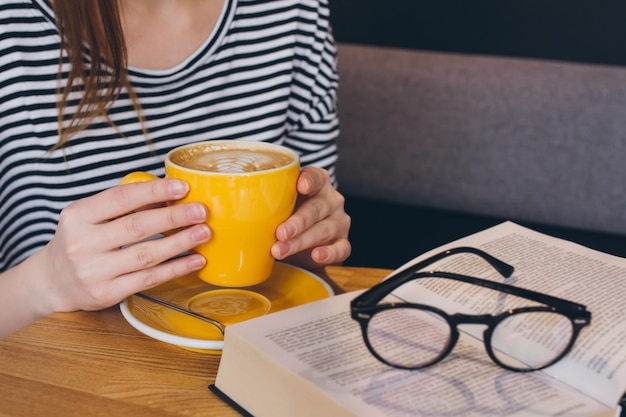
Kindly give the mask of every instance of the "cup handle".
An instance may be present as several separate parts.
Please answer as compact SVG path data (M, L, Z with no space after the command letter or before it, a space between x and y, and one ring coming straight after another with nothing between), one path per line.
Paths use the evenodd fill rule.
M159 177L149 173L145 172L141 172L132 172L124 176L120 182L120 185L128 184L132 183L145 182L158 179Z

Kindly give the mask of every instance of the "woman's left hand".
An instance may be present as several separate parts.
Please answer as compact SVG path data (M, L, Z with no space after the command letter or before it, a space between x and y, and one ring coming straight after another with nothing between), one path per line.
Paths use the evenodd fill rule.
M283 260L308 269L314 269L328 264L339 263L347 259L351 252L351 247L348 237L351 221L344 209L344 197L332 185L327 171L317 167L306 167L301 170L297 183L298 197L294 212L286 221L279 225L276 231L277 242L273 245L271 252L275 259Z

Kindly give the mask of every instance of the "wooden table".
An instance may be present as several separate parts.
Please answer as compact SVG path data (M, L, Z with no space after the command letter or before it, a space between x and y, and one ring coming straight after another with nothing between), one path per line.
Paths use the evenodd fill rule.
M193 352L152 339L138 332L127 323L116 306L99 312L83 312L56 314L31 325L0 341L0 416L146 416L240 416L236 412L212 394L207 388L215 379L220 356ZM372 286L386 276L390 270L332 266L316 272L331 283L337 293Z

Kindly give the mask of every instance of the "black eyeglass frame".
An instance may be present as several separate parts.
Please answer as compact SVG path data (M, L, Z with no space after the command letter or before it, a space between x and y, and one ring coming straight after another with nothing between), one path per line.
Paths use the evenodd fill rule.
M353 299L351 303L351 317L360 324L363 339L370 353L380 361L395 368L415 370L425 368L441 361L452 351L459 337L458 324L483 324L488 325L483 334L483 341L489 357L498 365L507 370L518 372L526 372L539 370L554 364L567 355L575 343L581 330L591 322L591 314L584 305L556 297L526 289L470 276L439 271L417 272L442 259L456 254L467 253L479 256L486 261L504 277L508 278L514 273L514 267L477 248L467 247L457 247L437 254L396 273ZM439 315L446 319L451 329L451 335L446 348L430 362L414 367L407 367L391 363L379 355L371 345L367 333L368 321L378 312L398 308L414 308L430 311ZM553 360L538 367L518 368L502 363L494 353L491 344L491 337L495 328L499 322L513 315L528 312L542 312L540 311L558 313L568 318L572 325L572 335L566 348ZM516 308L496 315L476 315L458 314L450 315L433 306L409 303L395 303L377 304L384 298L397 288L410 281L422 278L434 278L452 279L488 288L544 304L546 306L537 306Z

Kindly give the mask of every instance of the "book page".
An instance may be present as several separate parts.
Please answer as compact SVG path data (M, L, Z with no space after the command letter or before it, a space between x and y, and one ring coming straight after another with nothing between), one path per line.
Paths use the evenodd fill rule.
M478 341L468 336L466 341L460 340L454 352L441 363L422 370L409 371L392 368L377 361L365 347L359 325L349 316L349 303L358 293L348 293L230 326L227 332L224 350L228 349L229 332L234 332L247 340L249 344L264 353L299 377L322 390L336 402L357 415L402 417L418 416L589 416L608 411L606 407L540 372L518 373L504 370L490 361ZM281 381L289 390L289 381Z
M558 363L543 370L549 375L564 382L613 408L626 389L626 259L598 252L573 243L544 235L510 222L507 222L445 246L417 258L421 259L447 248L466 246L479 248L515 267L515 272L511 278L503 278L478 256L469 254L455 255L441 261L428 269L464 274L505 283L552 295L585 305L592 314L591 324L583 329L570 353ZM447 312L462 312L468 314L493 314L508 308L533 305L531 301L479 287L448 280L433 278L404 285L396 291L396 295L406 301L433 305ZM463 329L468 333L480 338L485 327Z

